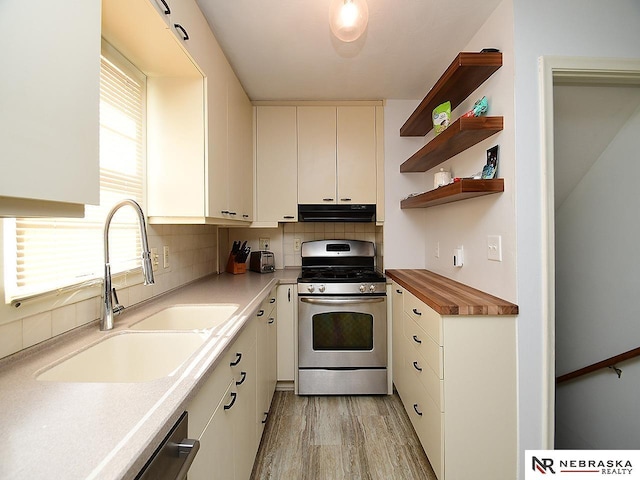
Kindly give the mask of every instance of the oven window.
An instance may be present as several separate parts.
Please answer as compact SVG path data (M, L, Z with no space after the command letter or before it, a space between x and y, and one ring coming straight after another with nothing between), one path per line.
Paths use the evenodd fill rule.
M313 349L322 351L325 350L367 350L369 351L373 349L373 315L359 312L325 312L313 315L312 319L313 339Z

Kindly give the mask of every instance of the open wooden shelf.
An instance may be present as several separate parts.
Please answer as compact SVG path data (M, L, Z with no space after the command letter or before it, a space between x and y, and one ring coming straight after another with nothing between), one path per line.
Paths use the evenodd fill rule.
M424 208L458 201L466 199L490 194L499 193L504 191L504 179L501 178L497 179L463 179L424 193L405 199L401 201L401 209L420 208Z
M497 70L502 66L502 52L461 52L454 60L400 129L400 136L424 136L433 128L432 117L433 109L446 101L450 101L452 111Z
M479 117L459 118L447 128L408 159L400 165L400 171L404 173L409 172L424 172L438 165L461 152L498 132L503 129L503 117Z

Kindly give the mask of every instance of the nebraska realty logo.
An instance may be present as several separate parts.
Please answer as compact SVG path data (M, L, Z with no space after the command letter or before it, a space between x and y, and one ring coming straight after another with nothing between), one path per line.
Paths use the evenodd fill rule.
M640 451L636 450L541 450L537 451L527 450L525 461L525 480L530 480L548 478L555 478L567 480L576 479L595 479L605 477L609 478L612 476L619 477L623 476L628 479L640 479Z

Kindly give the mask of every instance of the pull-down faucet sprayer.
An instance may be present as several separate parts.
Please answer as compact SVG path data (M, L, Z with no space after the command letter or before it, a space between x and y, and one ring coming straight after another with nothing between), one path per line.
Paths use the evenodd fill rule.
M109 242L108 237L109 227L112 219L117 210L126 205L130 205L136 211L140 230L140 234L142 246L142 269L144 277L144 285L150 285L154 284L154 278L150 252L148 244L148 238L143 211L138 203L131 199L125 199L114 206L108 214L105 221L104 232L104 256L105 268L103 313L100 324L100 330L109 330L113 329L114 323L114 317L123 311L124 307L118 304L115 292L115 288L112 288L111 273L111 269L109 261ZM113 302L115 296L116 306Z

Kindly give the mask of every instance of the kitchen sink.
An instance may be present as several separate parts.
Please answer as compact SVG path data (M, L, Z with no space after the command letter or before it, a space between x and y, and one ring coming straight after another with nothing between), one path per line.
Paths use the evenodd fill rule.
M201 330L213 328L229 320L238 308L238 304L208 304L206 305L178 305L169 307L150 316L131 326L130 330L148 331L151 330Z
M37 375L37 380L59 382L123 382L128 383L148 381L172 375L207 339L207 334L192 332L162 332L125 332L108 337Z

